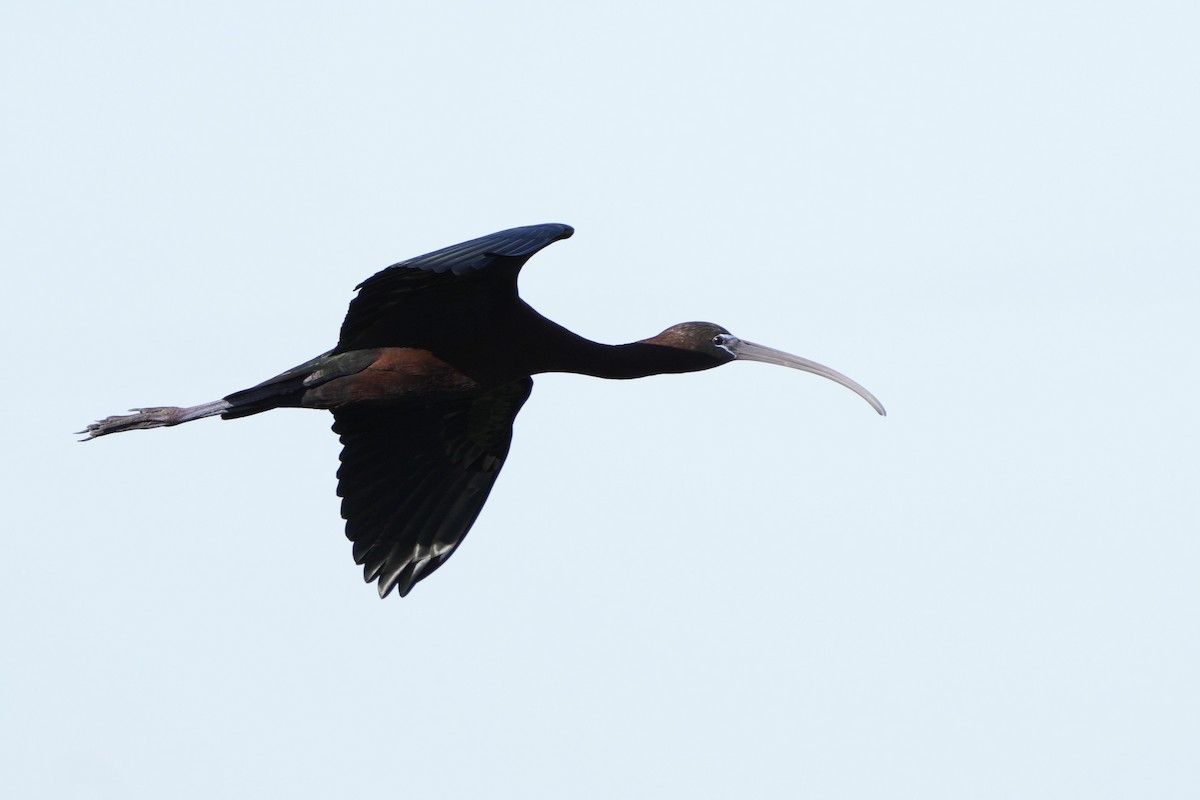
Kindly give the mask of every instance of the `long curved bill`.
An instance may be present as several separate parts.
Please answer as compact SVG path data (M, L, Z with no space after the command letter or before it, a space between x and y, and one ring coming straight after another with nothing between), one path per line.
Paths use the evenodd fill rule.
M882 416L886 416L886 411L878 399L864 387L846 376L830 368L808 359L730 336L724 343L724 347L739 360L755 361L798 369L829 379L853 391L864 399Z

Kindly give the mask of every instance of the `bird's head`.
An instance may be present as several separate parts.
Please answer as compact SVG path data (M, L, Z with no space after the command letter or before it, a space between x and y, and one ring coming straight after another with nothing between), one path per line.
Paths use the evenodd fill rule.
M708 359L710 363L701 363L700 369L707 369L737 360L755 361L798 369L827 378L850 389L862 397L881 415L886 415L886 411L877 398L861 385L839 372L811 360L738 338L722 326L707 322L685 322L673 326L645 342L693 352Z

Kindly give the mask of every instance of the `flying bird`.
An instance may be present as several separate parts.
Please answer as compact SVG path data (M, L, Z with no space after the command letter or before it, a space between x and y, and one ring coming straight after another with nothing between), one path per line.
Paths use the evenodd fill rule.
M283 407L329 409L342 445L337 490L355 563L363 566L366 582L376 581L381 599L394 590L403 597L453 555L479 514L509 451L514 419L531 392L535 373L566 372L616 379L705 370L737 360L758 361L802 370L833 380L862 396L881 416L886 410L868 390L845 376L813 361L740 339L721 326L706 322L679 323L649 338L627 344L605 345L579 336L539 314L517 296L518 271L533 254L575 232L566 224L543 224L505 230L394 264L359 284L333 349L251 388L197 406L140 408L87 425L85 441L116 432L176 425L211 416L233 419Z

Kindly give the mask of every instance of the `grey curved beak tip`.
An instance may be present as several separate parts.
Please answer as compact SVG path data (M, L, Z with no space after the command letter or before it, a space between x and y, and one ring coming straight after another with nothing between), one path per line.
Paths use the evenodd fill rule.
M887 412L884 406L872 394L866 393L867 394L861 393L860 394L876 412L880 417L887 417Z

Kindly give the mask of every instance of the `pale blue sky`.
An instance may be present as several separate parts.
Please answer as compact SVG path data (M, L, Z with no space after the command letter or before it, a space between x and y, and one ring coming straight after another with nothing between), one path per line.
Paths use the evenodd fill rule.
M0 778L9 797L467 797L1194 798L1200 795L1197 356L1200 237L1200 11L1194 3L1050 2L1028 3L420 3L27 4L8 8L0 35L5 124L0 128L7 370L0 678ZM534 258L522 276L522 294L545 314L595 340L632 341L686 319L712 319L744 337L824 362L868 386L890 409L885 420L847 390L811 376L756 364L630 383L544 375L518 420L511 458L481 519L453 560L404 600L379 601L351 561L334 494L338 444L326 413L292 411L75 443L69 431L132 406L205 402L259 381L330 347L356 282L391 262L504 227L567 221L578 233Z

